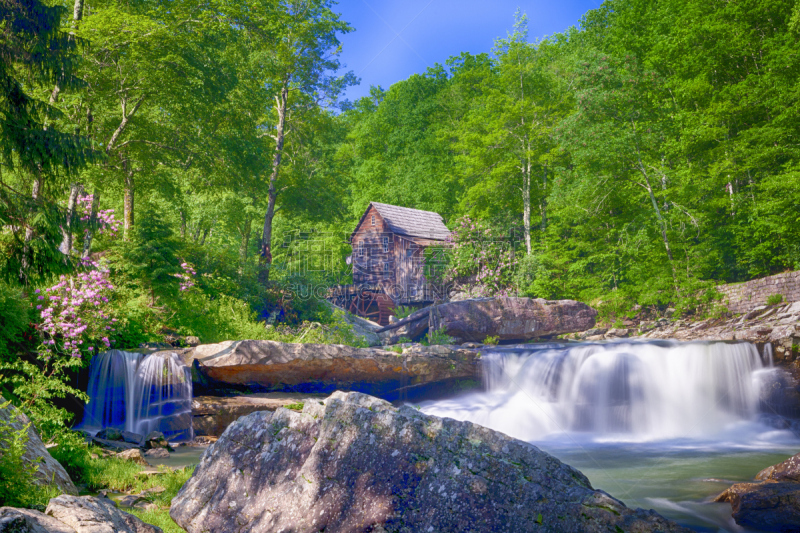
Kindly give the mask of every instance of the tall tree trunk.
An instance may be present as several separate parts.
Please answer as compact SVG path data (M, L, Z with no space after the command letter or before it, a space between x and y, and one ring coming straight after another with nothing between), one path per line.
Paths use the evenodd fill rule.
M526 147L526 160L523 164L523 187L522 191L523 199L523 213L524 235L527 254L531 254L531 205L530 198L531 178L530 141L528 140L527 147L523 141L523 146Z
M75 0L74 4L72 28L70 32L70 39L73 39L77 26L77 22L82 19L83 13L84 0ZM60 86L56 83L49 99L50 104L57 103L60 92Z
M72 183L70 190L70 194L68 200L67 209L65 217L65 223L62 227L62 242L59 249L65 254L65 262L67 261L72 251L73 239L72 229L74 225L75 211L78 197L83 188L80 184Z
M661 231L662 239L669 261L672 273L674 288L679 296L681 292L678 282L676 268L667 234L667 226L660 209L657 200L654 195L650 179L637 150L639 169L645 181L644 187L648 193Z
M638 140L636 146L636 153L639 170L644 178L645 182L644 187L647 191L656 215L662 234L662 238L670 263L673 263L673 258L667 235L667 226L660 210L652 188L650 178L642 161L638 143ZM677 290L677 280L673 264L673 277L675 278L676 288ZM633 131L636 132L636 127L634 122L633 125Z
M33 238L34 234L33 229L30 225L26 225L21 266L19 277L21 283L27 284L28 278L28 271L32 264L30 242ZM32 188L32 198L35 204L38 199L41 192L42 182L41 173L34 180ZM31 213L31 219L36 208L35 205Z
M134 172L126 170L124 186L123 220L124 240L130 240L132 231L134 224L134 195L135 191Z
M544 165L543 172L542 188L541 211L541 230L543 234L546 230L547 224L547 172L548 170L547 165Z
M181 222L180 231L181 239L185 241L186 237L187 225L187 219L185 210L181 209L180 212L180 216Z
M240 276L244 275L251 233L252 233L252 219L250 215L245 215L245 219L242 225L240 232L241 237L240 241L239 254L240 261L239 272Z
M212 219L212 223L208 227L203 230L203 234L199 244L203 247L207 238L213 231L213 227L215 226L217 220L217 216Z
M74 4L73 19L74 22L77 22L81 20L83 16L83 12L84 0L75 0Z
M265 285L269 280L269 272L272 262L271 246L272 226L275 211L276 195L277 197L276 183L281 162L284 143L289 84L288 77L284 82L280 95L276 97L276 108L278 115L278 122L275 135L276 147L269 183L268 196L268 206L265 215L261 243L260 260L261 270L259 274L259 281Z
M89 221L90 223L89 228L85 234L83 246L82 257L85 259L89 257L91 252L91 247L96 223L97 225L97 215L99 203L100 192L96 187L93 192L91 209Z

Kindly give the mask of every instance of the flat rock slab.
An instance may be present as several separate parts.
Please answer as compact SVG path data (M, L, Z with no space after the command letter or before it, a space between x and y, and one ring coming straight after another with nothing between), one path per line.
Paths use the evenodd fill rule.
M235 388L252 392L289 392L329 394L337 390L359 391L394 401L398 399L414 399L435 392L443 395L463 388L470 383L479 388L481 382L480 354L476 351L451 347L429 347L437 350L402 353L375 348L357 348L339 345L296 344L267 341L245 340L198 346L182 355L184 362L193 366L193 379L197 380L195 390Z
M44 445L30 420L21 412L10 404L4 408L0 408L0 419L15 430L20 430L27 426L27 441L22 459L27 463L34 463L39 466L34 476L38 483L43 485L54 484L62 491L68 494L77 494L78 490L62 465L52 457ZM8 402L0 395L0 407ZM0 445L0 455L2 452L2 445Z
M578 532L636 531L689 532L652 511L632 510L602 491L594 490L585 475L531 445L475 424L426 415L411 407L396 408L387 402L363 394L337 392L325 401L305 404L302 414L285 409L255 412L239 419L207 450L193 475L173 500L170 513L175 521L190 533L321 531L328 533L377 532Z
M298 393L274 392L272 393L258 393L246 395L227 397L204 396L194 397L192 405L193 423L195 435L219 437L231 423L241 417L257 411L274 411L281 407L302 409L303 405L309 401L318 401L325 398L325 395L311 395Z

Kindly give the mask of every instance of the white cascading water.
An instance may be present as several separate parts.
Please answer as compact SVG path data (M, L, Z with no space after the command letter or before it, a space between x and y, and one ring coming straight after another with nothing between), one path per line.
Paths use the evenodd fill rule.
M116 350L111 350L93 357L90 367L90 374L87 392L90 398L85 409L82 428L90 431L105 428L114 428L144 435L154 431L161 431L169 440L188 440L193 437L191 416L192 384L190 371L174 353L158 353L147 355Z
M624 342L572 345L534 345L492 349L483 354L486 391L430 403L422 408L426 413L474 422L527 441L538 441L561 434L581 434L598 441L653 441L684 438L699 439L718 434L740 423L754 420L758 414L760 385L771 372L771 361L763 362L754 345L747 343L681 343L665 341L661 342Z

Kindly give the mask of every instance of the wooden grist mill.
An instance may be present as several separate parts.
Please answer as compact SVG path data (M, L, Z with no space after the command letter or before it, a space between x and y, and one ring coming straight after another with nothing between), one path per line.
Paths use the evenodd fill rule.
M401 305L415 307L430 304L434 299L434 292L425 277L425 248L432 246L445 246L450 233L438 213L371 202L349 239L353 252L350 259L353 273L353 284L335 287L328 298L333 303L356 315L366 318L382 325L388 325L395 308Z

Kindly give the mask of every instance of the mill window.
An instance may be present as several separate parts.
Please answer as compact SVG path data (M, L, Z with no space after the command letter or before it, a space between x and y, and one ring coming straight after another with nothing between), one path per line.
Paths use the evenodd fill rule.
M371 225L374 226L376 225L376 222L375 215L372 215L371 218Z
M383 237L383 251L384 253L388 253L389 251L389 238L387 237Z

